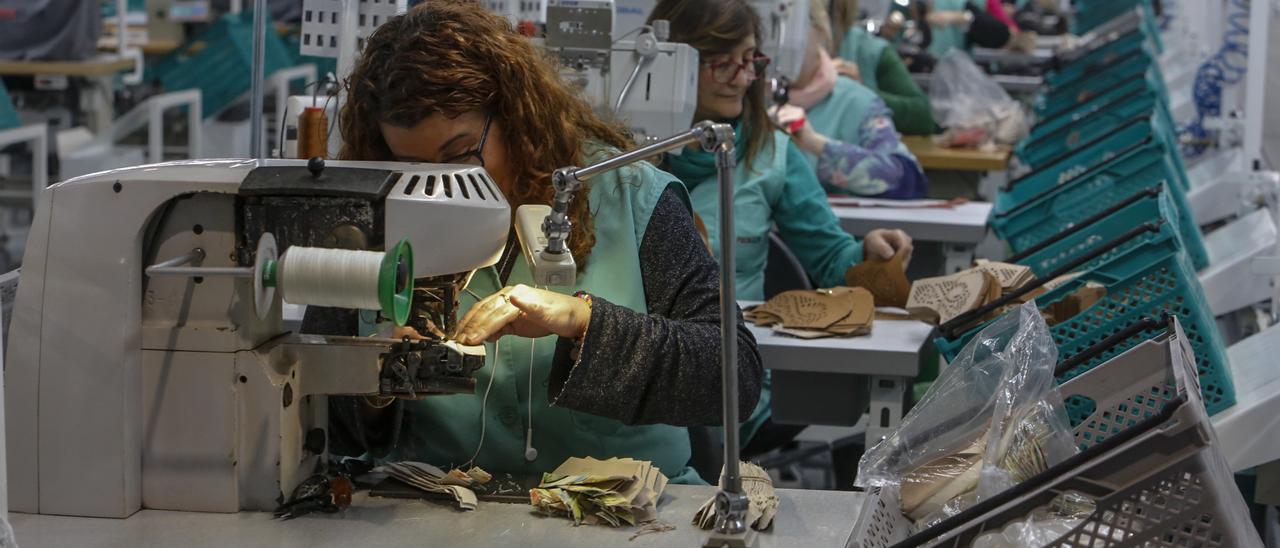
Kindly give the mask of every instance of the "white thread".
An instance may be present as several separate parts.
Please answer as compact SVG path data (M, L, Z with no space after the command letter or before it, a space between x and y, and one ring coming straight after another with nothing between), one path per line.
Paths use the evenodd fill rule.
M381 264L385 253L369 251L314 248L293 246L288 249L280 260L278 269L279 289L283 299L291 304L325 306L341 308L379 310L381 306L378 296L378 286Z

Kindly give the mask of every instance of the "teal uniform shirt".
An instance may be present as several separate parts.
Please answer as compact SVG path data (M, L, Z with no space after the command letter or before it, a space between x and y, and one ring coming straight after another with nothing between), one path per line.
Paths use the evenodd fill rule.
M400 445L391 457L418 460L444 467L465 465L478 448L483 428L484 440L474 463L491 472L532 475L551 471L569 457L629 457L650 461L675 483L702 483L689 466L690 442L686 428L664 425L628 426L619 421L555 406L554 395L548 393L549 377L557 340L555 336L532 339L508 336L495 343L486 343L486 366L476 372L477 394L434 396L408 403ZM652 210L667 187L681 187L677 179L645 162L603 174L593 179L589 193L596 243L575 286L549 288L568 295L581 290L643 314L647 309L638 251ZM461 300L460 315L478 301L504 287L494 267L476 272ZM534 284L525 259L518 256L505 285ZM525 460L525 437L530 420L533 427L532 445L539 452L533 463ZM487 407L482 428L481 411L487 390Z
M862 245L842 229L805 155L781 131L771 131L773 138L748 167L742 160L745 143L740 131L736 145L739 160L734 172L736 248L736 289L739 300L764 300L764 270L768 255L768 233L774 226L818 287L832 287L842 284L845 271L863 258ZM713 153L687 148L680 156L668 156L664 167L688 186L693 208L707 226L712 250L719 260L718 205L718 187Z
M880 91L877 73L884 49L889 45L887 41L866 31L864 27L856 24L848 29L841 44L838 57L858 65L861 82L873 91Z
M768 256L768 233L774 226L818 287L832 287L844 284L844 272L863 258L862 244L842 229L827 200L827 196L804 155L782 131L770 131L774 139L756 157L750 166L741 158L745 148L744 132L739 129L736 144L738 162L734 174L734 221L737 242L735 272L737 299L759 301L764 299L764 271ZM719 261L718 203L719 189L713 153L695 149L685 149L680 156L668 156L663 166L688 186L694 211L705 221L713 253ZM770 377L767 370L757 408L742 426L742 444L746 444L770 414Z
M953 49L965 49L965 38L966 30L960 26L954 25L931 27L932 40L928 48L929 53L936 57L940 57ZM966 11L966 0L933 0L932 11Z

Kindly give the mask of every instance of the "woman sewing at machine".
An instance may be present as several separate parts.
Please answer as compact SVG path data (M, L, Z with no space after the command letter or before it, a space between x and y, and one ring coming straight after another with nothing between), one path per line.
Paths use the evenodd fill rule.
M916 199L926 197L927 180L917 160L901 141L892 119L892 113L874 92L853 80L840 76L826 48L831 36L831 27L822 0L810 0L809 16L812 28L800 74L790 88L788 104L770 108L770 115L806 154L820 181L829 192L890 199Z
M594 177L569 208L573 224L568 244L580 267L575 288L537 289L513 236L498 265L476 272L463 296L456 338L462 344L486 344L487 364L477 372L477 395L432 396L417 401L340 398L332 399L338 453L423 461L442 466L464 466L472 462L492 472L531 474L550 471L570 456L629 457L651 461L676 482L698 482L691 468L687 426L721 424L717 266L697 235L685 193L678 180L645 162ZM512 204L549 204L554 193L549 177L556 168L586 165L631 145L616 127L603 121L561 81L549 59L501 17L470 1L432 0L391 19L370 36L349 80L349 98L341 114L344 159L482 164ZM740 404L745 414L758 400L762 371L754 340L739 319Z
M700 62L695 119L731 122L736 127L735 216L737 245L736 276L738 298L746 300L764 300L764 271L769 249L768 233L775 228L818 288L843 285L845 272L866 257L889 259L900 250L910 253L912 239L900 230L874 230L860 243L842 229L808 160L787 135L777 129L767 114L764 72L768 60L756 49L762 35L759 16L744 0L660 0L648 20L669 20L671 41L689 44L699 52ZM679 177L689 188L694 209L707 223L713 248L718 248L717 219L718 195L713 154L690 148L678 156L668 156L663 167ZM746 441L769 414L767 383L759 406L742 430Z

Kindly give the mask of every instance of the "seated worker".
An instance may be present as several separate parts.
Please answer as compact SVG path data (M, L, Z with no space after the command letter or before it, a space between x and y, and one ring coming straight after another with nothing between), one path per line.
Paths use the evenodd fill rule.
M1004 48L1009 44L1018 28L1011 28L1009 24L1017 25L1004 13L1002 5L998 2L989 2L984 5L979 5L967 0L929 0L932 4L924 18L931 32L931 40L927 50L936 57L940 57L952 49L968 49L973 46L994 49ZM1031 36L1031 47L1034 48L1034 36Z
M907 135L929 135L937 132L938 128L933 117L928 96L915 82L898 52L885 40L867 31L858 21L859 0L834 0L830 16L833 35L829 51L838 53L836 68L840 74L858 81L876 93L893 113L893 122L898 130Z
M809 12L812 28L805 58L796 82L791 86L788 105L770 108L770 114L806 154L820 181L829 192L892 199L918 199L926 196L927 180L917 160L901 141L887 107L871 90L850 79L839 76L825 45L830 35L830 26L822 0L810 0Z
M491 472L527 476L551 471L569 457L629 457L650 461L676 482L699 482L689 463L690 447L686 426L722 424L718 267L696 232L686 192L677 179L645 162L595 176L570 206L572 230L567 243L579 265L576 287L537 289L513 235L498 264L475 273L460 302L465 312L455 332L461 344L486 344L486 365L476 373L477 394L430 396L416 401L355 397L331 398L336 453L422 461L446 467L476 464ZM349 80L349 97L342 111L343 159L475 164L485 167L513 206L552 202L551 173L560 166L583 166L632 145L616 126L603 121L562 81L549 58L501 17L468 0L429 0L379 27L369 38ZM738 316L740 407L745 414L757 404L763 372L756 343ZM326 329L353 331L351 324Z
M866 257L891 258L900 250L910 253L912 240L900 230L872 230L861 243L842 230L807 159L787 135L775 128L767 115L764 73L768 61L756 48L762 34L760 17L745 0L659 0L648 20L670 21L670 41L689 44L699 52L700 62L695 119L729 122L736 127L735 209L737 298L744 300L763 300L765 265L769 249L768 232L775 229L801 262L816 287L842 286L845 272ZM695 212L706 221L713 250L718 248L718 189L714 154L691 147L678 156L669 154L662 165L688 185ZM770 414L767 388L762 393L759 407L742 429L744 444Z

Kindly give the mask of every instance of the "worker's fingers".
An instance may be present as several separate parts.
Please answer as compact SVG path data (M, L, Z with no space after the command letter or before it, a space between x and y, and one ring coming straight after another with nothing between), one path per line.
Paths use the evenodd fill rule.
M876 235L869 235L864 241L864 257L869 260L874 259L884 261L891 259L894 255L894 249L882 236Z
M907 254L906 260L908 261L913 250L913 242L910 236L901 230L891 230L877 229L868 233L864 241L864 256L869 259L876 258L882 260L888 260L894 257L900 251Z
M509 286L504 288L472 305L462 318L458 323L457 333L462 334L462 327L470 323L473 318L480 314L485 313L494 307L505 303L505 296L510 290Z
M774 112L773 117L776 123L784 126L805 119L805 109L792 105L784 105L780 107L774 107Z
M907 233L901 230L888 230L886 234L886 239L894 249L894 254L904 254L903 263L904 269L909 265L914 252L913 240Z
M909 251L913 249L913 239L904 231L895 229L886 231L886 239L894 249L895 251Z
M496 293L478 303L473 307L459 324L457 337L459 342L470 345L479 344L504 326L512 321L520 315L520 311L508 302L508 295L506 291Z
M466 326L462 329L462 333L458 339L459 343L470 345L478 345L485 341L493 339L495 335L503 334L502 330L520 317L520 311L509 305L476 317Z
M511 292L509 298L511 304L522 311L530 321L546 324L554 322L555 314L551 305L543 296L536 292L517 289Z

